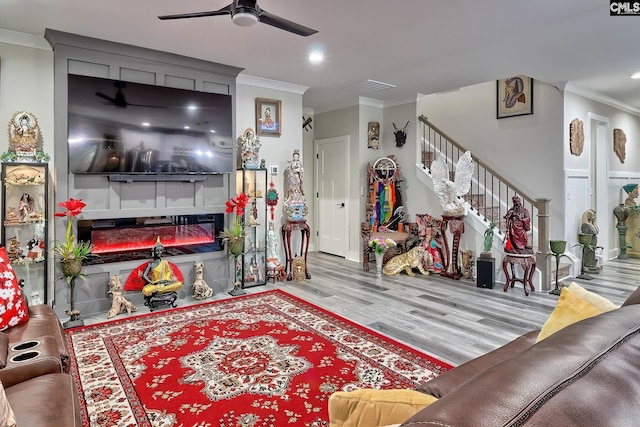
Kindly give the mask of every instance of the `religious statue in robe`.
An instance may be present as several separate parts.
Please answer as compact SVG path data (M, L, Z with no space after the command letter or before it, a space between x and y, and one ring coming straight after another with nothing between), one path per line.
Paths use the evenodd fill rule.
M531 228L531 220L529 211L523 206L522 201L516 194L512 198L513 206L509 209L504 217L506 221L507 231L507 237L505 251L509 253L522 254L533 254L533 250L528 241L528 233Z

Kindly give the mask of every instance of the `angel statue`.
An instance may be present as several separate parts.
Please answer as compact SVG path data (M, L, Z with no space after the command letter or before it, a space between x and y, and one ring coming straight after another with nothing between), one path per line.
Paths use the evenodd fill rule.
M443 215L453 217L462 216L465 212L461 197L467 194L470 189L474 167L470 151L466 151L458 160L455 167L455 174L453 183L449 178L449 170L445 158L441 155L431 164L431 172L434 188L439 197L443 210Z

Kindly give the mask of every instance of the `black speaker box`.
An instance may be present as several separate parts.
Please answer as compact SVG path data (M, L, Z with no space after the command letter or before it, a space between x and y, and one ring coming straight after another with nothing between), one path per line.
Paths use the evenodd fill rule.
M485 258L477 257L477 287L482 288L486 288L493 289L495 282L495 258Z

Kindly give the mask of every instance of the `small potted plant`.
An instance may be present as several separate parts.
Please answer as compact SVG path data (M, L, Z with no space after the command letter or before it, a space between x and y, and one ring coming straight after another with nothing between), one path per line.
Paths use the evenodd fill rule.
M61 269L70 287L70 307L66 312L71 318L62 325L66 328L85 325L80 316L80 311L75 309L74 298L74 294L75 282L78 277L83 278L82 271L82 262L91 252L94 244L85 242L77 242L76 237L72 232L72 218L81 214L82 210L86 205L81 199L75 199L71 198L64 202L60 202L58 205L66 210L63 212L56 212L55 217L67 217L67 227L64 241L55 241L51 251L60 259Z
M72 278L81 276L82 261L90 254L93 248L93 244L85 242L77 242L76 237L72 232L72 218L80 215L86 204L80 199L76 199L70 198L68 201L60 202L59 206L65 209L65 212L55 212L55 217L68 217L65 241L55 241L52 249L53 253L59 257L63 273L67 279L67 283L70 283Z
M245 193L241 193L226 202L226 213L231 213L235 212L235 216L228 227L226 227L218 234L222 241L228 243L229 253L234 256L242 255L245 232L245 227L242 218L244 211L249 199Z

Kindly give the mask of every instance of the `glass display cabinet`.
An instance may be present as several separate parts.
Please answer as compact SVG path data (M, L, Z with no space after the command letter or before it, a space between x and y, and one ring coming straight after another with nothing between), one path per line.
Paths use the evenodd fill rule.
M267 225L267 206L265 197L267 189L267 169L239 169L236 175L236 193L244 192L249 199L244 214L245 233L244 248L241 260L241 269L242 287L246 288L266 284L266 251Z
M2 242L6 249L9 260L19 281L24 281L23 292L28 298L30 303L35 297L34 292L38 292L39 297L44 303L48 303L47 286L47 260L48 232L47 228L48 208L48 165L39 163L2 163L3 194L2 227Z

